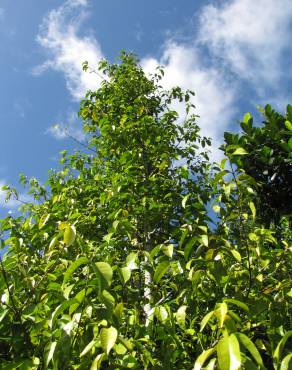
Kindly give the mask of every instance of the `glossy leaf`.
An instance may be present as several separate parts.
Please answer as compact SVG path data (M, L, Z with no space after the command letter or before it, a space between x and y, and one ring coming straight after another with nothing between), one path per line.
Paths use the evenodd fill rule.
M230 336L227 336L220 339L217 345L217 353L219 365L221 370L237 370L241 368L241 362L240 349L238 341L235 335L231 334Z
M208 349L202 352L200 356L197 359L194 366L193 370L200 370L204 365L207 360L216 350L215 348L210 348L212 349Z

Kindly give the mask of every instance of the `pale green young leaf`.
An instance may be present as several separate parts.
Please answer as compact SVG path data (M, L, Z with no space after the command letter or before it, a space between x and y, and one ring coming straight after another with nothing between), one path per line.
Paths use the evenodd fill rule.
M227 304L224 302L222 303L220 303L218 308L214 311L215 316L218 318L219 323L219 327L223 328L224 323L228 310Z
M90 370L99 370L103 361L104 360L106 355L104 354L106 353L101 353L103 354L98 354L95 358L91 365Z
M212 312L207 313L202 320L200 326L200 331L201 333L209 321L213 316L214 315L214 311L210 311Z
M204 351L200 354L195 363L193 370L198 370L202 369L202 368L207 360L216 350L215 348L211 348Z
M280 361L283 349L284 348L287 341L292 335L292 331L289 331L285 333L285 334L278 344L273 354L273 356L279 363Z
M175 314L176 320L179 326L183 328L185 327L186 313L187 306L185 305L184 305L180 307L179 308Z
M131 277L131 269L127 266L128 267L123 267L119 269L120 274L122 281L124 284L128 282Z
M57 343L56 341L49 343L48 348L47 346L45 357L45 362L47 368L49 364L53 358L53 357Z
M50 218L50 214L45 214L40 218L38 226L40 228L38 229L42 229L46 224Z
M100 332L100 336L101 346L104 352L108 355L113 347L117 339L118 331L112 326L108 328L102 328Z
M80 354L80 357L82 357L88 353L97 343L97 341L98 340L94 339L92 340L88 343Z
M76 238L76 231L75 226L71 225L67 224L69 225L66 225L63 238L64 243L69 247L70 246L73 244Z
M284 357L284 358L281 363L280 370L289 370L291 369L292 357L292 353L291 353Z
M168 244L170 245L164 245L162 248L163 253L167 256L171 258L173 254L174 247L173 244Z
M249 153L243 148L240 147L236 149L235 150L232 154L233 156L236 155L246 155Z
M100 278L104 281L110 286L112 281L113 275L113 271L111 267L108 263L104 262L98 262L94 264L99 277Z
M230 336L226 336L220 339L217 345L217 353L219 365L221 370L239 370L241 367L241 360L240 349L238 341L235 335L231 334Z

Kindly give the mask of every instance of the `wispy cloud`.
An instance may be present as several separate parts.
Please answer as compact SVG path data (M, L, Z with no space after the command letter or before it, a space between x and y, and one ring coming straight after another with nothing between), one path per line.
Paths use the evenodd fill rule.
M250 84L257 88L258 93L263 93L263 89L268 85L275 86L287 71L283 67L284 53L292 48L291 40L292 24L292 2L289 0L276 1L272 0L234 0L224 2L219 5L208 5L203 8L200 15L199 40L202 44L208 48L212 56L218 59L217 62L223 62L229 70L235 73L241 78L248 79Z
M37 75L42 73L50 68L60 72L64 74L66 81L66 85L73 99L78 100L83 97L86 91L90 89L95 89L100 81L100 78L94 74L84 73L82 70L82 63L87 60L90 66L95 68L98 62L103 56L99 44L93 36L79 36L79 30L80 26L87 16L86 8L87 0L68 0L60 7L49 12L41 24L40 31L37 37L38 43L49 53L49 59L41 65L34 68L33 73Z
M232 125L239 114L237 107L240 105L240 100L243 96L242 91L250 90L248 99L255 105L269 102L274 103L279 110L282 103L287 101L287 94L283 87L292 76L290 65L285 64L284 53L292 54L291 36L292 32L292 2L288 0L277 2L273 0L229 0L204 6L197 14L198 20L198 32L194 32L190 41L184 43L168 41L162 48L162 57L157 59L150 57L143 59L143 64L148 71L153 71L158 64L165 65L165 76L162 82L165 87L177 85L194 90L196 94L194 101L200 116L199 121L203 134L212 137L215 149L222 140L223 132L227 129L231 129ZM213 157L218 159L218 151L212 151Z

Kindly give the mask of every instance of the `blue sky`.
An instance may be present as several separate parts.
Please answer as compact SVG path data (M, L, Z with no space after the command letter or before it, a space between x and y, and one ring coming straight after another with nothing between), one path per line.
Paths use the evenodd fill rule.
M231 0L227 1L161 0L157 1L109 0L105 2L90 0L0 0L0 126L1 134L0 185L7 184L17 185L19 172L38 178L42 182L46 180L48 170L57 166L59 150L74 149L76 144L64 136L62 127L66 127L76 138L82 139L81 125L76 116L80 99L88 88L97 88L99 81L97 76L82 73L81 65L86 59L93 68L103 56L112 62L121 49L135 52L139 57L146 71L150 73L158 64L165 65L164 87L178 85L196 91L195 102L203 134L213 137L213 157L218 158L217 146L221 143L224 130L237 130L237 122L247 110L256 114L256 106L270 103L283 112L287 103L292 103L292 0ZM3 192L0 191L0 214L15 210L17 202L3 203Z

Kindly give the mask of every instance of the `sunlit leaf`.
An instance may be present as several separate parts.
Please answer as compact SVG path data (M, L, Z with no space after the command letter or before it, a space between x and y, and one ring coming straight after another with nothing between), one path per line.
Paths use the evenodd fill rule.
M217 345L217 353L219 365L221 370L237 370L241 368L241 360L240 349L238 341L235 335L231 334L230 336L226 336L220 339Z
M69 246L73 244L76 238L76 230L74 226L72 225L66 225L66 227L64 233L63 240L66 245Z
M116 328L112 327L106 328L102 328L100 332L100 334L101 346L104 352L108 355L113 347L117 339L118 332L117 332Z
M214 348L210 348L212 349L208 349L202 352L200 356L197 359L194 366L193 370L200 370L204 365L204 364L210 356L214 353L216 349Z

